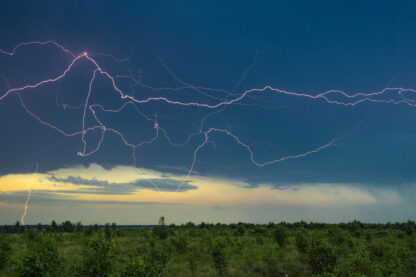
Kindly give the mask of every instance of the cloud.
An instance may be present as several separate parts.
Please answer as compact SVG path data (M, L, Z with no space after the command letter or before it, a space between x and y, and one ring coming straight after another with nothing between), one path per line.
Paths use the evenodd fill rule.
M136 201L125 201L103 200L86 200L74 199L67 195L60 194L55 191L36 191L36 194L33 194L30 200L31 205L77 205L82 204L105 205L124 205L145 206L166 205L181 206L184 205L179 203L161 202L148 202L144 201L140 202ZM0 203L7 204L20 204L26 201L27 197L27 192L23 191L18 192L0 193Z
M348 219L362 219L381 220L394 218L401 214L405 218L415 206L407 204L414 200L410 195L409 191L399 187L391 188L352 184L321 183L289 184L278 186L274 183L265 183L252 186L246 181L208 176L191 175L184 183L184 189L179 192L174 191L186 176L127 166L116 166L108 169L96 164L85 166L75 166L37 174L11 174L0 176L0 210L17 209L19 214L26 199L29 186L33 189L30 204L35 208L30 211L54 212L59 207L69 207L59 213L71 214L71 212L79 214L78 208L84 204L90 207L94 206L95 216L101 211L106 214L110 212L116 218L125 214L125 223L129 222L128 214L133 218L138 211L145 217L165 215L170 215L175 222L188 221L192 218L205 221L209 219L225 222L240 221L266 222L274 220L297 220L342 221ZM409 208L409 213L403 215L403 205ZM141 206L137 210L132 206Z
M169 178L138 179L130 182L110 182L106 180L99 180L95 178L89 179L85 179L79 176L69 176L64 178L60 178L53 175L46 178L52 182L65 183L69 183L69 184L86 186L88 188L77 190L73 193L85 193L114 194L131 194L140 188L161 191L166 191L171 192L176 191L181 184L180 191L183 192L189 190L197 189L197 186L191 185L189 181L178 180Z

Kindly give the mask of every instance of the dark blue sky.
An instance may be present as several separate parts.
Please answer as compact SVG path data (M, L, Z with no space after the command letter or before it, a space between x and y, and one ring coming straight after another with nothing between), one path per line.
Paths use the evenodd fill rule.
M416 28L416 4L411 1L239 1L65 1L7 1L0 5L0 49L11 50L18 42L55 40L77 54L87 50L112 74L128 74L129 70L142 78L143 83L156 87L176 87L180 86L165 69L163 61L178 78L193 85L231 90L247 68L257 60L235 92L241 94L244 90L267 86L314 95L330 89L339 89L349 94L378 91L386 87L415 88ZM269 91L244 100L242 105L233 105L206 120L205 127L227 128L252 147L256 160L262 162L288 155L300 154L318 147L337 137L349 133L334 146L307 157L258 168L251 163L247 151L227 136L215 134L209 139L214 141L200 151L195 171L201 175L238 178L252 184L271 183L277 186L294 183L347 183L376 186L397 186L412 184L416 181L416 108L403 104L363 103L352 108L329 104L324 101L277 95ZM0 174L29 172L35 162L39 162L41 172L79 164L97 163L107 167L133 164L131 150L123 145L118 136L106 134L101 150L90 157L77 157L76 153L82 149L80 137L68 138L37 122L24 111L14 93L0 102ZM80 62L62 82L22 92L23 101L33 112L68 131L79 130L81 121L80 112L61 111L55 102L79 106L85 99L89 80L94 69L90 63ZM19 49L17 56L0 56L0 73L14 88L60 74L70 59L51 45L43 47L32 46ZM162 136L151 145L137 149L137 167L177 173L191 165L194 148L204 140L202 134L182 148L172 148ZM151 119L157 114L159 122L175 142L183 142L210 110L174 106L157 102L138 106ZM154 132L153 123L145 121L131 106L119 114L101 115L106 124L124 132L127 139L136 142L151 138ZM190 89L179 92L155 92L142 87L134 87L135 97L142 99L151 96L161 95L180 101L197 101L211 104L216 102ZM98 76L91 101L115 109L123 103L105 78ZM131 59L131 63L117 63L100 53ZM93 133L87 138L92 151L97 141L97 134ZM120 87L132 94L131 83L120 81ZM2 81L0 90L7 91L7 85Z

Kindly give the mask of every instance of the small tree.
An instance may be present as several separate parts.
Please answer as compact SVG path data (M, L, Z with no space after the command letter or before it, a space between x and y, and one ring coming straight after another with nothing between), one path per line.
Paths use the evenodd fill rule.
M243 236L245 233L245 229L243 225L239 224L237 227L237 228L234 233L235 233L235 235L239 236Z
M187 260L190 271L193 273L195 272L197 265L197 258L199 253L195 247L191 247L187 256Z
M163 215L159 220L159 224L158 225L153 227L153 231L155 235L159 237L159 238L163 240L167 238L168 236L168 231L165 225L165 219Z
M6 223L3 228L3 229L5 233L10 233L11 231L11 227L9 227Z
M15 225L14 226L14 233L20 233L21 231L21 226L19 221L16 221Z
M159 219L159 226L165 226L165 220L164 216L161 216Z
M39 231L32 229L28 229L27 233L26 234L28 242L31 242L39 240L40 235Z
M164 276L164 271L168 261L169 256L163 252L154 250L148 255L142 255L131 259L122 275L124 277L159 277Z
M123 271L122 277L146 277L150 275L147 275L149 265L147 257L146 258L142 257L136 257L138 258L131 259L127 265L124 272Z
M66 221L62 223L60 227L60 231L65 232L66 232L70 233L74 231L74 225L70 222L72 221L67 220Z
M80 220L79 223L78 221L75 227L75 229L77 232L81 232L83 230L83 226Z
M342 277L357 276L380 276L374 271L378 268L371 262L367 249L363 248L362 249L358 249L357 253L352 254L348 260L343 263L338 263L334 271L334 275ZM389 276L388 274L384 276Z
M100 226L99 228L98 224L94 224L92 227L94 232L96 232L100 230Z
M111 228L114 233L117 229L117 225L114 221L111 225Z
M21 258L16 267L16 271L18 276L25 277L39 277L48 276L50 277L61 276L61 267L62 263L60 258L59 258L57 249L54 243L50 238L46 237L40 237L35 241L30 241L28 244L28 248Z
M183 254L186 252L188 245L188 241L184 235L180 234L181 235L176 235L176 236L172 238L171 242L173 246L174 246L178 253Z
M284 226L280 225L278 225L275 230L274 233L274 237L275 241L279 244L280 247L283 247L286 243L288 237L288 233L286 228Z
M58 229L58 228L57 224L55 220L52 220L51 224L51 228L50 228L52 232L56 232Z
M296 235L295 239L296 245L299 251L300 252L304 254L307 252L308 246L308 241L306 237L303 233L304 232L298 232Z
M0 270L3 269L7 262L10 255L11 249L10 243L7 237L3 235L1 236L0 237Z
M115 254L115 244L111 241L100 236L97 238L91 239L84 250L80 263L75 266L74 271L75 276L90 277L101 277L108 276L112 273L113 269Z
M220 276L224 276L224 275L226 271L227 263L226 256L224 250L224 245L221 243L216 243L213 248L211 253L213 258L215 268Z
M335 266L337 261L337 257L335 252L333 248L325 242L320 240L313 240L308 249L308 261L314 274L331 273Z
M93 226L89 225L90 226L86 226L84 229L84 233L86 236L90 236L92 235L94 230L93 231Z
M111 238L111 228L109 223L106 223L104 226L104 233L107 239Z

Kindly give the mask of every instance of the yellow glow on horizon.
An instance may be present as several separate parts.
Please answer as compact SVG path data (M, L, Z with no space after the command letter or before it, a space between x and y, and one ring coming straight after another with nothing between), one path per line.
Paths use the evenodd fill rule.
M160 192L146 188L139 188L130 194L74 193L70 191L99 187L84 185L78 185L68 182L62 183L49 180L52 175L57 178L78 177L88 180L94 179L111 183L127 183L139 180L166 178L177 180L183 180L185 176L166 174L157 171L125 166L117 166L111 169L106 169L96 164L92 164L88 167L79 166L56 170L34 176L33 174L11 174L0 177L0 193L7 198L7 193L27 191L29 179L31 181L32 193L43 190L58 194L76 200L98 201L141 202L174 203L195 206L212 206L216 205L229 206L254 206L258 205L269 206L295 205L308 206L374 204L379 200L369 192L352 186L324 184L300 185L277 189L269 185L262 185L255 188L248 188L248 184L237 180L196 176L191 176L188 181L198 188L181 192ZM394 195L391 199L395 201Z

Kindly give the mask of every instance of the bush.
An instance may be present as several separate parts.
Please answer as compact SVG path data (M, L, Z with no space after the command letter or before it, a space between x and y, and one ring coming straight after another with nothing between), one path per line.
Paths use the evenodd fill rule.
M234 233L236 236L243 236L245 234L245 230L244 226L240 225L238 225L237 228Z
M121 275L124 277L143 277L150 276L148 273L149 264L147 258L148 257L138 257L134 259L133 259L128 263L126 268L123 274Z
M127 265L125 270L122 274L123 277L159 277L164 276L164 271L169 259L169 257L165 252L153 250L149 255L145 255L139 256L130 260L130 261Z
M215 268L220 276L224 276L226 270L227 264L226 256L224 250L224 245L221 243L216 243L213 248L211 253L213 258Z
M368 247L368 248L373 259L375 259L382 260L384 257L389 248L385 243L381 242L376 242Z
M374 267L371 261L368 253L365 249L361 249L358 253L354 254L343 264L339 264L335 270L336 276L344 277L357 276L375 276Z
M106 238L109 239L111 238L112 232L111 228L109 223L106 223L104 227L104 233Z
M279 244L280 247L282 247L286 244L288 236L288 232L286 228L284 226L280 225L278 225L275 230L274 233L274 237L275 241Z
M295 239L296 245L299 251L300 252L304 254L307 252L308 246L308 241L306 237L303 233L304 232L298 232L296 235Z
M0 270L4 268L8 260L8 258L10 255L11 249L10 242L3 234L0 238Z
M26 232L28 242L31 242L40 240L40 235L39 231L31 229L28 229L27 234Z
M379 269L383 277L384 276L391 276L396 272L397 272L400 267L400 262L398 257L395 252L389 249L385 252L380 268Z
M314 274L331 273L336 265L337 259L336 254L333 248L325 242L321 240L313 240L308 249L308 261Z
M263 270L264 273L263 276L274 276L278 277L283 276L281 277L287 276L284 270L283 269L281 262L277 254L274 249L270 249L263 254L263 260L265 264Z
M184 235L178 235L173 238L172 238L171 242L174 247L179 254L184 254L186 251L188 246L188 242Z
M115 252L115 244L110 240L103 238L101 235L100 237L89 240L87 247L85 248L80 262L75 266L74 270L75 276L80 276L85 277L90 276L99 277L108 276L112 273L114 264Z
M59 257L57 249L54 243L50 238L46 237L42 237L37 239L36 241L30 241L28 244L28 249L23 255L18 263L16 267L16 271L18 276L27 277L40 277L47 276L45 277L61 276L61 267L62 263Z
M338 245L342 245L343 244L347 241L348 237L349 234L345 233L337 226L330 226L327 230L327 235L331 243Z
M196 247L191 247L187 256L187 260L190 271L193 273L195 272L197 265L197 259L199 255L199 253Z

